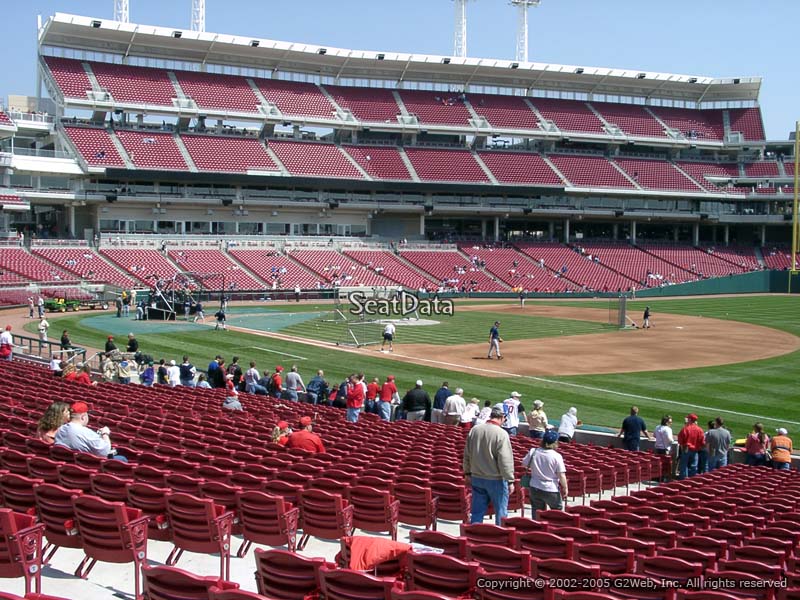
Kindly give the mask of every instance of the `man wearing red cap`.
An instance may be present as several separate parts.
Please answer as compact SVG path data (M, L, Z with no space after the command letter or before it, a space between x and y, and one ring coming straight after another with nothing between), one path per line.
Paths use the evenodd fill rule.
M281 398L283 390L282 383L282 373L284 369L281 365L275 366L275 373L270 377L268 389L269 395L277 398Z
M353 423L358 422L359 416L365 400L365 394L364 387L361 383L358 375L351 376L347 386L346 399L346 420Z
M325 449L320 436L312 432L312 418L309 416L302 416L299 421L300 429L291 433L286 444L287 448L300 448L309 452L321 453L325 453Z
M698 465L698 454L705 446L705 435L703 431L697 424L698 418L696 414L692 413L686 416L686 423L678 435L678 442L681 453L679 464L679 468L678 479L683 479L697 475Z
M85 452L106 459L111 453L110 431L106 426L96 432L88 427L90 406L84 402L75 402L70 409L70 420L58 429L55 436L54 444L64 446L76 451Z
M392 401L399 401L399 394L395 382L395 376L389 375L384 383L381 387L379 394L379 401L377 407L380 418L385 421L390 421L392 413Z

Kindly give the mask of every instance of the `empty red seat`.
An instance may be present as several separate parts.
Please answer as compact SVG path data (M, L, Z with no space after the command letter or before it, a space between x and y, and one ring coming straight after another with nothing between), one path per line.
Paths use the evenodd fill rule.
M328 563L322 558L309 558L283 550L269 550L255 549L256 563L256 580L259 593L265 596L279 600L302 600L318 590L319 574L320 569L323 565L333 567L332 563Z
M7 508L0 508L0 578L12 578L23 577L25 581L25 594L41 591L42 544L43 524L36 524L33 516L25 514L17 513Z
M166 566L151 566L143 565L142 572L144 593L147 600L208 600L211 587L224 588L238 588L237 584L221 581L217 577L199 576L177 568Z

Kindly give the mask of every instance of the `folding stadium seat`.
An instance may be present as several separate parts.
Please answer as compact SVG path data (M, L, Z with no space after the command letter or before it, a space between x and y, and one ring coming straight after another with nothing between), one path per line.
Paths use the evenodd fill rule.
M29 474L27 462L28 455L25 450L21 451L10 448L0 449L0 468L12 473L19 475L26 476Z
M413 591L418 590L437 592L449 596L466 596L475 590L479 564L474 562L466 562L449 556L434 554L419 554L412 552L408 555L406 577L406 589Z
M535 532L542 532L547 530L547 526L545 523L532 519L524 517L505 517L502 522L503 526L515 529L519 533L534 531Z
M25 581L25 594L41 592L42 543L42 537L45 526L41 524L36 524L33 516L15 512L8 508L0 508L0 578L12 578L23 577Z
M44 480L26 477L12 473L6 473L0 476L0 501L4 507L20 513L25 513L35 505L34 489L44 484Z
M618 574L632 572L635 568L635 551L631 549L622 549L613 545L603 544L575 544L572 558L583 563L596 565L600 567L603 573L613 573Z
M108 459L84 452L77 452L74 457L74 461L76 465L82 467L96 471L100 471L102 467L102 464Z
M201 487L204 482L203 479L185 475L178 473L168 473L164 475L164 486L174 492L199 496L201 495Z
M143 483L158 487L164 487L164 475L169 472L161 468L145 465L138 465L133 468L133 478L136 483Z
M259 491L239 491L237 495L237 509L244 539L237 553L238 558L244 558L252 543L256 543L277 546L287 545L289 551L294 553L296 546L296 538L299 520L299 509L294 507L279 496L273 496Z
M128 497L127 490L127 486L131 480L104 473L97 473L92 476L91 483L91 493L107 501L114 502L127 502Z
M484 544L468 543L466 560L478 563L485 572L503 572L507 571L530 576L531 568L531 553L526 550L515 550L505 546L494 544Z
M27 452L38 457L50 458L50 451L51 445L36 438L30 437L25 440Z
M460 535L466 538L468 543L485 544L491 544L509 547L514 547L516 542L516 531L512 528L505 526L499 526L485 523L467 524L460 524Z
M536 559L532 560L532 576L536 578L551 579L585 579L586 581L597 580L600 576L601 571L599 566L584 563L569 559L555 558L549 558L547 559ZM577 585L575 589L586 589ZM596 587L590 586L588 589L596 589Z
M784 571L780 565L772 565L757 561L740 559L724 559L719 561L717 570L722 571L733 571L745 573L758 576L762 579L778 579Z
M591 530L598 531L601 537L626 536L629 528L627 524L622 522L618 522L611 519L601 518L602 519L593 518L583 520L583 528ZM612 514L612 518L616 515Z
M610 518L610 514L605 509L593 506L577 505L566 507L566 512L572 514L579 515L582 519L589 518Z
M282 497L295 506L299 506L300 495L303 490L302 486L288 483L279 479L272 480L262 483L262 491L272 495L277 495ZM241 485L241 483L237 483L237 485Z
M688 579L702 576L704 569L702 563L696 563L676 558L663 557L658 555L654 557L644 557L639 559L639 564L636 572L639 574L664 580L671 580L684 586Z
M75 526L75 516L73 504L73 499L83 494L81 490L70 489L54 484L37 485L34 491L36 506L36 513L40 521L44 526L44 533L47 543L43 550L43 562L48 563L60 547L75 548L82 548L82 541L79 530Z
M169 541L173 538L167 517L166 497L170 493L167 489L143 483L134 482L127 485L128 505L142 510L144 514L151 517L148 527L148 538L163 541Z
M350 489L348 484L344 484L339 480L326 477L312 477L306 483L305 488L325 491L332 494L340 494L346 497L349 493Z
M645 528L631 529L629 533L631 537L634 537L643 541L649 541L655 544L656 548L668 548L675 547L678 535L673 531L669 531L655 527L643 527Z
M388 532L393 540L397 540L397 530L400 502L393 497L390 492L383 491L365 486L354 486L347 489L347 497L353 508L353 516L352 523L353 527L369 532L378 533Z
M141 510L127 507L122 502L108 502L100 498L86 495L72 498L76 522L85 556L75 572L76 576L86 578L97 561L116 563L134 563L135 599L140 600L140 573L142 566L147 563L147 529L149 517L143 515Z
M74 464L75 456L77 452L64 446L56 445L52 445L50 451L50 457L54 460L64 462L67 464Z
M176 457L174 457L169 459L164 468L174 474L178 474L188 476L195 476L198 464ZM165 456L169 455L159 451L159 453Z
M712 569L716 569L718 559L715 552L707 552L691 548L677 546L673 548L660 549L658 556L676 558L694 563L698 563L702 565L704 570Z
M338 539L344 536L352 535L354 509L348 502L339 495L330 493L320 490L304 490L299 493L300 524L303 534L298 545L298 550L302 550L312 535L325 539Z
M333 569L322 566L319 570L320 593L323 598L334 600L361 600L366 598L390 600L392 588L397 584L395 577L375 577L361 572L348 569Z
M215 577L199 576L177 568L166 566L152 566L143 565L142 572L144 595L147 600L208 600L211 588L236 589L239 585L221 580Z
M466 538L454 536L446 533L428 530L416 530L412 529L409 536L411 544L419 544L442 550L444 555L450 556L462 560L466 559L466 550L467 542Z
M65 487L83 491L87 493L91 493L91 482L92 476L98 472L97 470L70 464L66 464L59 470L59 484Z
M753 536L755 528L754 524L733 518L728 518L714 523L714 527L740 533L746 538Z
M517 532L515 549L529 551L533 557L540 559L559 558L572 559L574 552L574 543L572 538L545 532ZM594 537L592 541L596 542L598 538Z
M58 473L63 463L39 456L31 456L27 457L28 474L29 477L42 479L47 483L57 484L59 481Z
M554 534L562 538L571 538L576 543L599 543L600 535L596 530L592 530L575 527L548 527L547 532Z
M255 549L257 587L260 594L278 600L302 600L317 591L320 577L319 572L322 566L335 567L332 563L328 563L322 558L310 558L283 550L263 550Z

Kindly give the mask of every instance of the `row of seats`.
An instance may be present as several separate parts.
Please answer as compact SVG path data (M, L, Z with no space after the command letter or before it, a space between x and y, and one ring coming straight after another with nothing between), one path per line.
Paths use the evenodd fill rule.
M445 287L475 291L493 292L498 291L507 291L506 286L479 268L475 267L464 255L455 251L402 251L400 256L418 268L430 274L439 282L449 282Z
M41 257L83 280L94 282L108 283L124 289L128 289L133 286L133 280L121 273L97 254L87 247L53 247L44 246L40 247L33 247L31 251L33 255Z
M530 97L413 90L396 90L325 85L270 79L247 78L239 76L181 71L172 71L181 93L195 101L199 108L257 114L262 103L254 89L287 116L301 116L331 119L336 114L336 107L329 99L364 122L396 123L402 106L421 123L457 127L469 127L473 116L468 106L495 127L534 130L542 128L541 120L554 123L561 131L608 136L604 122L615 125L626 135L639 137L666 138L665 126L689 139L705 141L723 141L725 134L723 109L699 110ZM92 88L86 69L93 71L102 90L108 91L117 102L171 106L179 94L167 70L48 57L44 58L56 84L67 97L85 99ZM760 108L728 109L731 131L741 132L749 141L765 139Z

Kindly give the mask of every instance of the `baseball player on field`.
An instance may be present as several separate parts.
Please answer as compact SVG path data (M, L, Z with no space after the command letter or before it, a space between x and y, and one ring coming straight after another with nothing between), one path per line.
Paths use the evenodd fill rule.
M494 351L496 355L498 360L502 360L502 357L500 349L500 344L503 340L500 336L499 330L500 322L496 320L490 331L490 335L489 344L490 342L489 352L487 358L492 359L492 352Z

